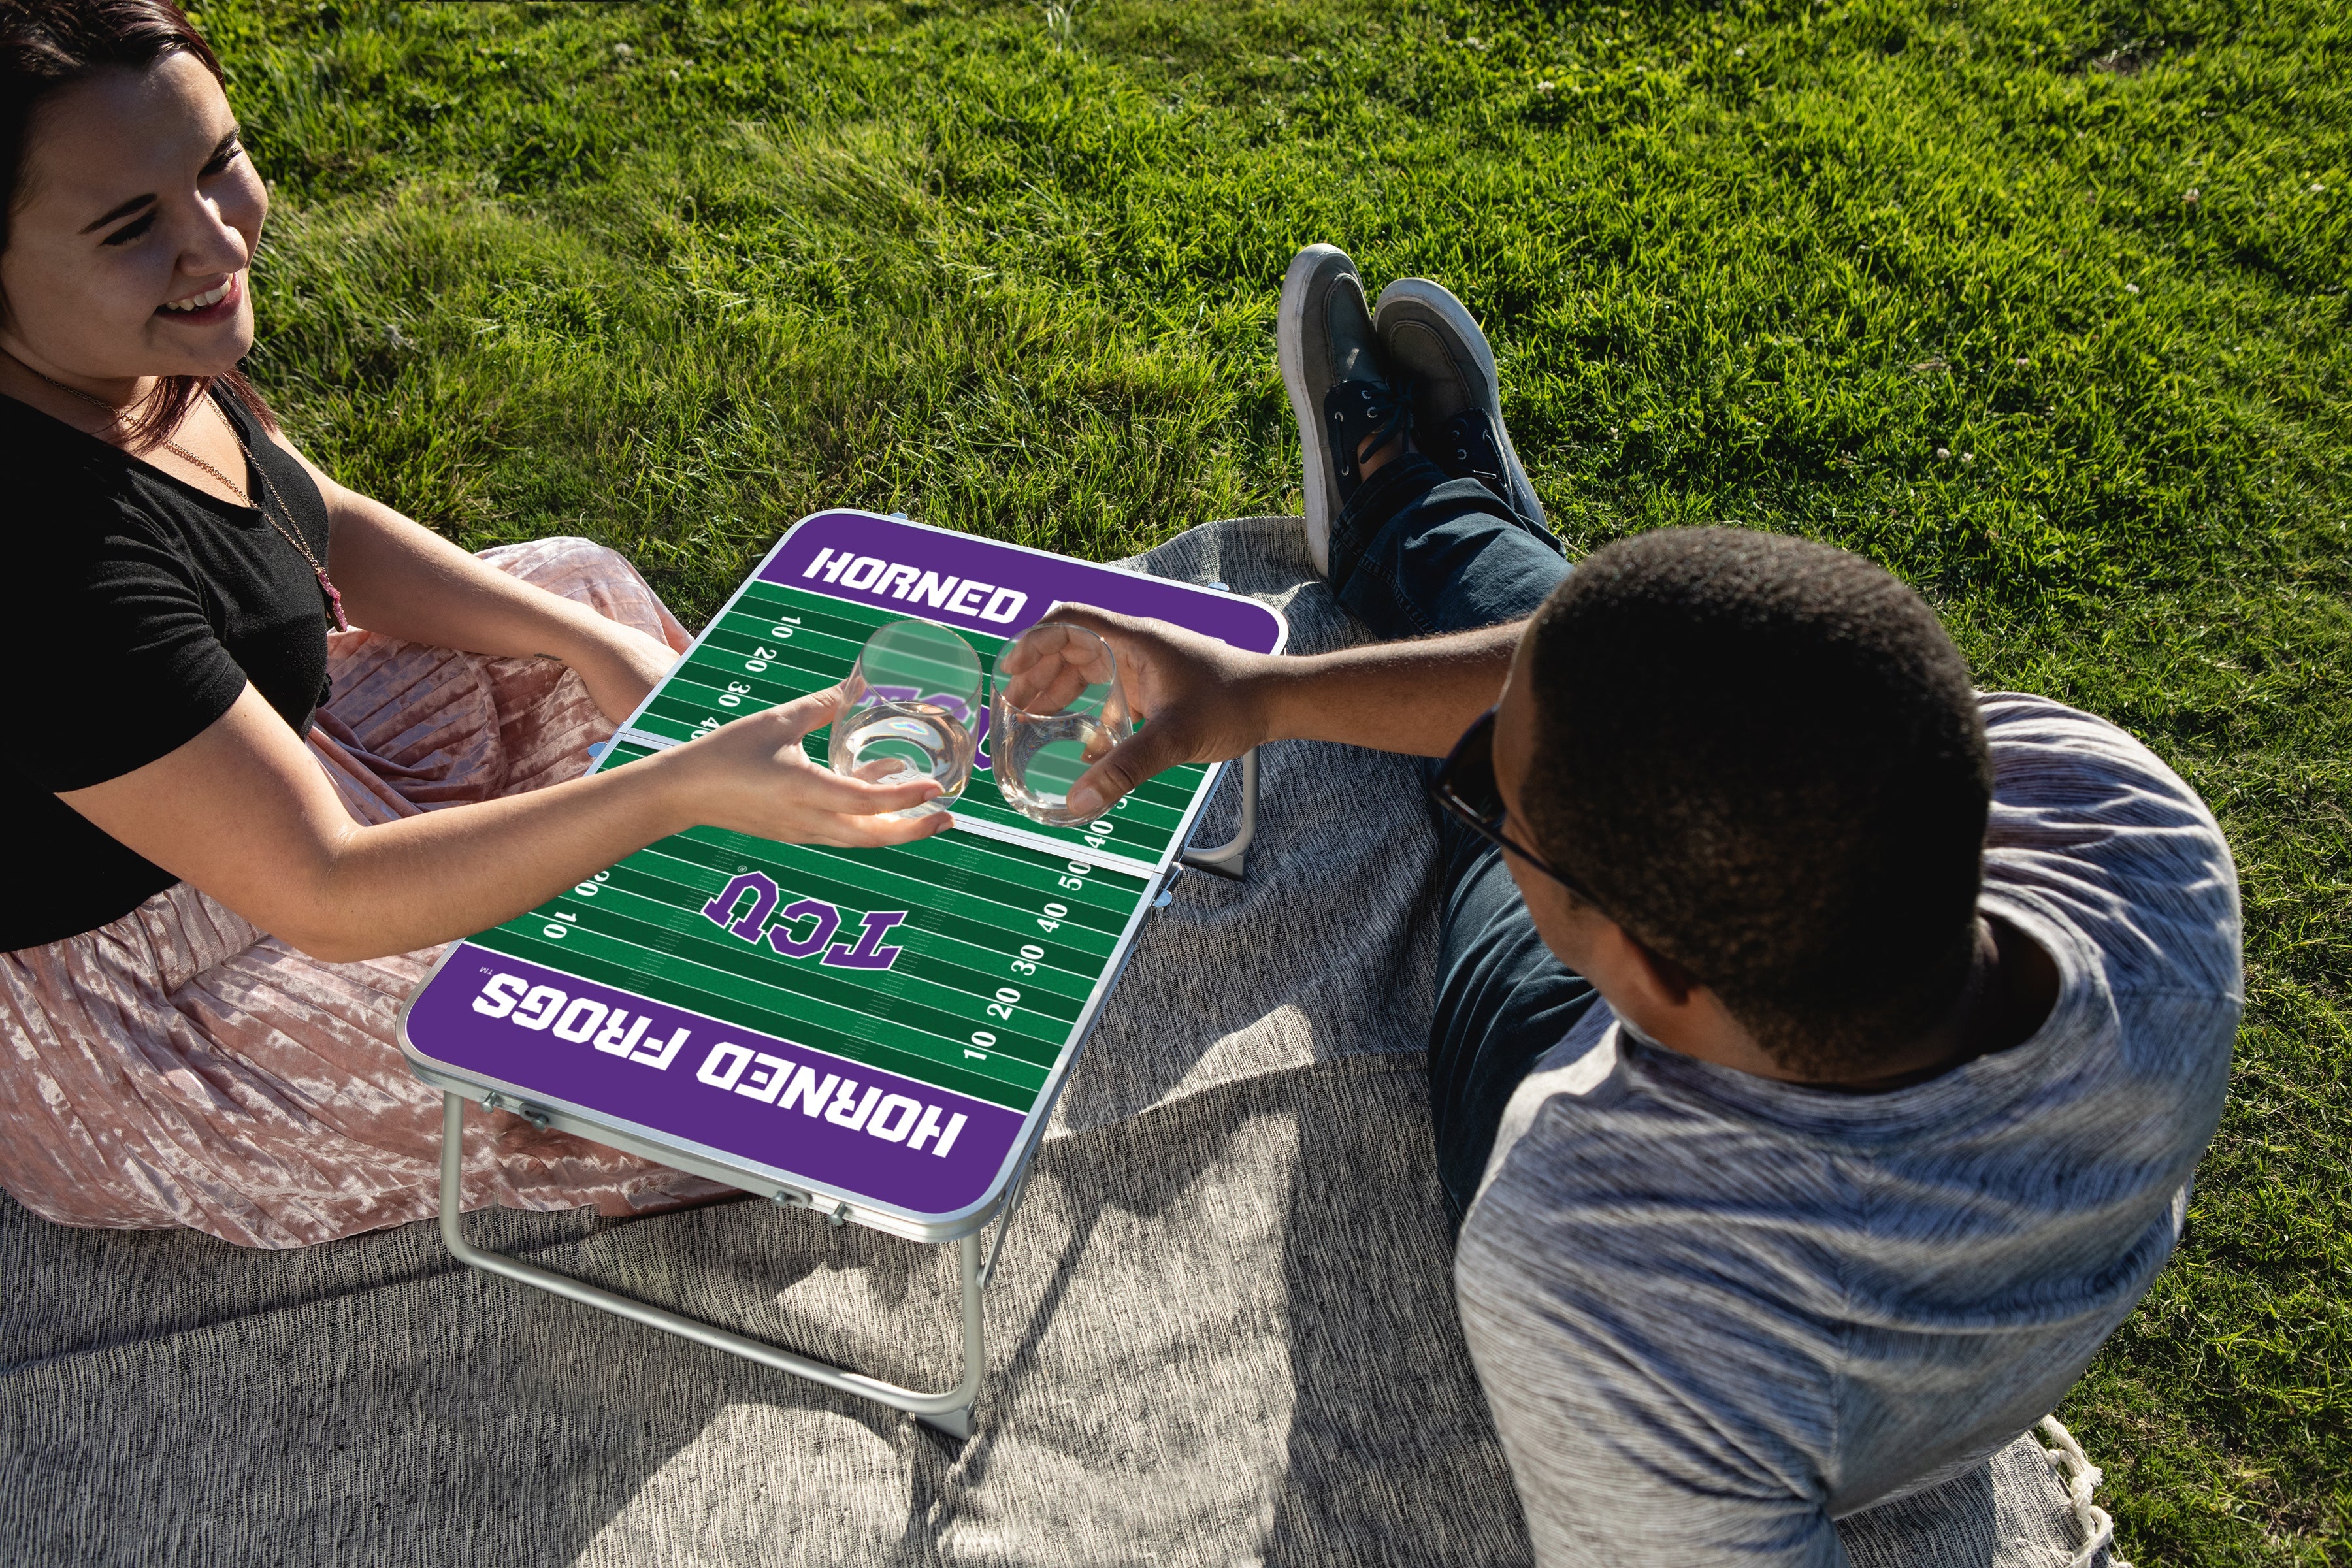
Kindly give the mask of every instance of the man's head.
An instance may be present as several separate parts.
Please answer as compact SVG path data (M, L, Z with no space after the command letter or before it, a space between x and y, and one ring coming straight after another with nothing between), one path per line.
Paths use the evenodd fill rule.
M1663 964L1651 967L1706 988L1789 1077L1865 1079L1933 1023L1964 985L1976 938L1975 909L1991 767L1967 667L1928 606L1891 574L1857 556L1802 540L1725 528L1654 531L1596 552L1549 597L1522 644L1504 718L1519 732L1497 737L1497 768L1510 773L1514 809L1537 852L1592 890L1601 913Z

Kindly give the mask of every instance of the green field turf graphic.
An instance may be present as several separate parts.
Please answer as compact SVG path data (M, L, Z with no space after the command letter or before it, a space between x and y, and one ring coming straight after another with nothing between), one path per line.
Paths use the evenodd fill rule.
M693 1011L727 1017L858 1062L1028 1112L1158 883L1155 876L1209 771L1193 765L1152 779L1097 826L1048 828L1007 807L988 772L979 772L953 810L961 828L900 847L849 851L781 844L703 826L656 843L526 914L474 938L480 946ZM827 688L846 677L871 632L898 616L814 593L753 581L709 627L596 768L626 767L655 752L646 737L681 742L721 723ZM755 931L741 936L709 907L746 877L774 888L772 923L802 900L833 910L845 943L870 912L887 917L888 967L854 967L833 952L788 957ZM1005 640L960 629L988 669ZM824 765L829 734L819 729L803 742L810 757ZM827 927L813 913L781 928L790 937Z
M708 628L682 665L667 678L633 727L646 734L680 742L738 717L824 689L848 676L867 637L899 616L798 588L755 581ZM953 811L961 823L1013 830L1082 850L1155 865L1161 860L1208 770L1189 764L1160 773L1118 803L1105 822L1062 828L1038 824L1005 804L990 773L978 771ZM989 670L1006 639L958 628ZM804 747L820 766L826 763L830 731L821 729L806 737Z

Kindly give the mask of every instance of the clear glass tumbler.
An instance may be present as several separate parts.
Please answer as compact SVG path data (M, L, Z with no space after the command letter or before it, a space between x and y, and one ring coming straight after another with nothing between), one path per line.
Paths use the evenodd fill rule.
M1033 626L1004 647L996 659L991 701L990 748L993 775L1007 803L1040 823L1064 826L1084 819L1068 809L1068 793L1085 771L1133 732L1132 721L1111 647L1095 633L1075 625L1047 621Z
M953 630L929 622L904 620L882 626L868 638L845 687L849 705L831 725L830 764L835 772L870 782L898 783L930 777L941 785L941 795L921 805L888 816L909 817L947 808L963 793L973 767L982 688L981 663L972 647Z

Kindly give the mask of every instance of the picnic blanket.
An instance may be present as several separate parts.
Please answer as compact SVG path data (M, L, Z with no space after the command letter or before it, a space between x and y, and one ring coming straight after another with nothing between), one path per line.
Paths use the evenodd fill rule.
M989 1363L974 1439L955 1445L906 1417L454 1265L426 1223L290 1252L247 1251L195 1233L68 1230L0 1200L0 1560L28 1564L1108 1563L1511 1564L1529 1559L1516 1500L1456 1324L1446 1228L1431 1163L1422 1047L1433 996L1433 836L1409 762L1304 742L1265 749L1259 833L1244 883L1189 874L1156 915L1065 1097L987 1299ZM900 1381L944 1387L953 1375L954 1255L748 1201L635 1221L493 1210L468 1222L478 1239L700 1317ZM2039 1443L2025 1436L1970 1475L1840 1526L1862 1568L2046 1568L2100 1562ZM1137 563L1158 574L1228 584L1283 607L1302 653L1361 636L1312 573L1297 519L1254 518L1196 528ZM1234 821L1231 786L1209 810L1199 841L1221 841Z

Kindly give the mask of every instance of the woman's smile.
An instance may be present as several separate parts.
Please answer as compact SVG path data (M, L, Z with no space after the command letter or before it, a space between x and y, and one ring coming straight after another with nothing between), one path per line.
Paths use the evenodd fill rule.
M178 323L203 325L233 319L244 299L244 271L232 273L221 283L158 307L157 315Z

